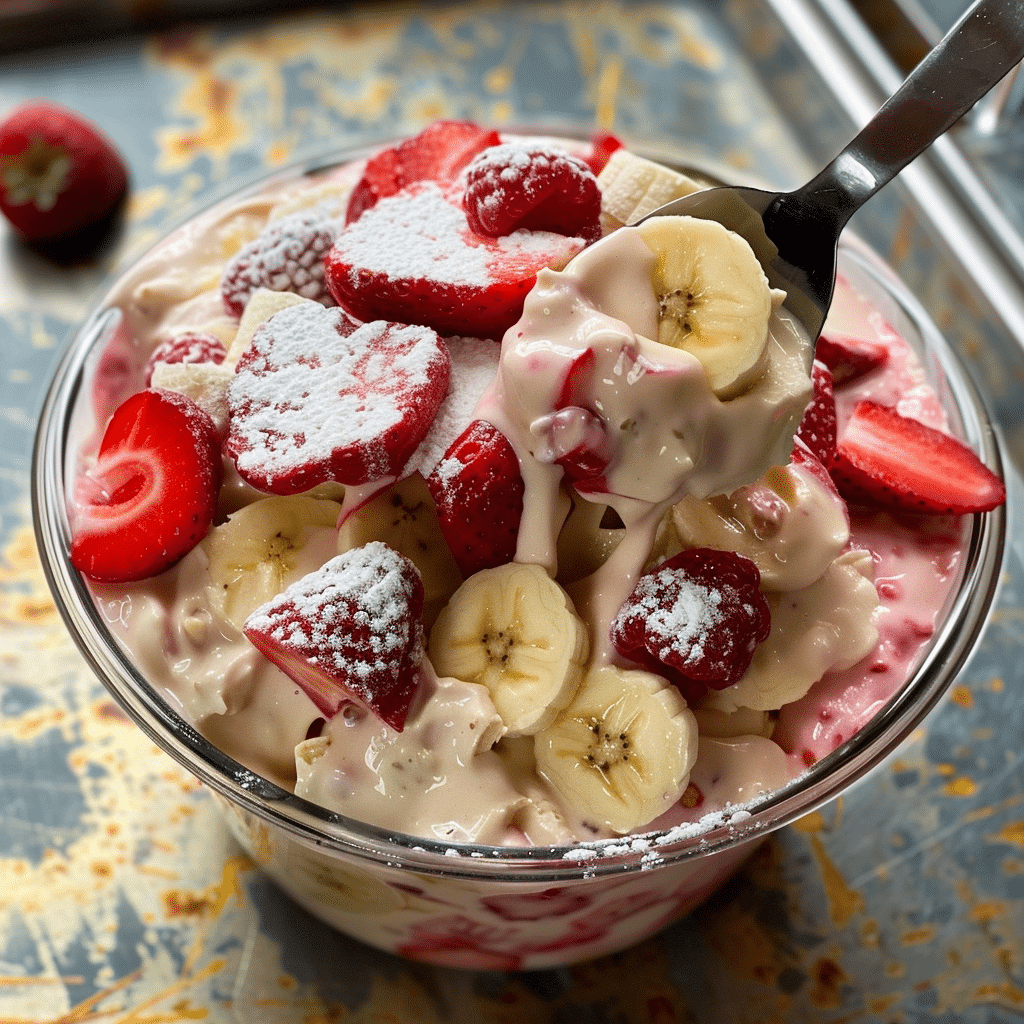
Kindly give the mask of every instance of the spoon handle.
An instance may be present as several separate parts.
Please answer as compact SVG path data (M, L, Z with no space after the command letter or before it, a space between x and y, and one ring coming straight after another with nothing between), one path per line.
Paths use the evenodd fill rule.
M1024 57L1024 4L1019 0L978 0L919 64L856 137L823 171L792 195L798 205L809 204L819 209L826 204L838 233L852 213L949 128Z

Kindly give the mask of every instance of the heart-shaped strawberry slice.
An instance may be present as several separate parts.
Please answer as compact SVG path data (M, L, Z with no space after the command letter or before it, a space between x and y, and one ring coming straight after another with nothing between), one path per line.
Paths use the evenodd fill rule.
M326 283L336 302L362 321L385 317L429 326L443 336L460 335L500 339L506 330L520 318L525 298L542 267L560 268L587 244L584 239L543 231L519 231L503 237L485 237L471 231L458 195L434 182L424 180L380 201L342 231L325 258Z
M353 486L397 476L426 434L449 387L450 361L445 345L431 329L377 321L360 325L340 310L309 302L287 307L262 324L240 359L228 388L230 428L226 446L244 480L263 491L290 495L330 481Z
M395 730L401 731L419 682L419 667L423 651L422 607L424 586L413 563L381 542L373 542L335 557L250 614L242 629L252 644L300 686L327 717L334 716L347 700L359 701Z
M94 466L80 474L76 483L71 526L72 534L71 563L85 575L102 581L126 581L148 578L170 567L206 535L215 514L221 478L221 462L218 441L212 419L189 398L175 392L152 389L138 392L117 408L106 427Z

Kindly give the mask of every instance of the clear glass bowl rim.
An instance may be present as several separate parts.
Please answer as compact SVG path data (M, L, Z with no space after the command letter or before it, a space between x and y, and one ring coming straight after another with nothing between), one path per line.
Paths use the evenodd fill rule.
M498 847L441 842L390 831L324 809L289 792L228 757L179 716L132 665L106 629L85 584L70 563L66 487L72 414L87 379L89 358L108 333L112 312L102 304L116 279L130 272L130 265L112 276L71 340L54 373L41 410L31 470L33 521L43 568L57 607L83 657L127 715L162 749L222 797L306 846L433 875L535 885L644 870L696 858L758 839L825 804L874 768L918 725L948 689L982 632L997 590L1006 537L1006 507L971 517L960 586L914 677L864 728L794 781L728 821L701 834L676 838L670 833L644 833L569 847ZM888 294L918 332L924 352L935 363L962 437L996 473L1004 473L999 443L981 397L960 362L923 309L882 262L864 246L844 239L840 254ZM156 249L178 226L224 201L243 198L277 180L316 172L366 155L389 140L319 151L271 173L262 172L186 211L149 250ZM723 175L711 162L682 156L675 147L633 147L637 152L715 180ZM583 133L561 127L555 129L507 128L518 133L582 137Z

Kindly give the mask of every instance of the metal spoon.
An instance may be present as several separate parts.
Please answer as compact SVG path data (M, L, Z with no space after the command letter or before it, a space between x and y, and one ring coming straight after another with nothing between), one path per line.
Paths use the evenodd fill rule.
M1019 0L978 0L925 58L848 146L821 172L798 190L780 193L744 187L720 187L698 192L665 205L649 216L685 215L718 221L747 239L761 262L771 285L788 291L786 307L803 325L812 341L818 338L830 305L835 281L838 238L852 214L954 123L1024 57L1024 4Z

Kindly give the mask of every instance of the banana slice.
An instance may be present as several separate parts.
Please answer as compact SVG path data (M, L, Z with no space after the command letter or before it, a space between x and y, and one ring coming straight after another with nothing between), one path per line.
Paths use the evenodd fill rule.
M720 691L710 691L701 705L730 713L740 707L758 710L774 710L801 698L827 671L848 669L872 650L877 642L876 611L880 602L873 581L873 559L869 551L853 550L838 557L820 579L803 590L767 596L771 610L771 633L755 652L750 668L736 684Z
M786 591L803 589L819 579L849 543L849 524L846 509L840 497L803 466L791 464L770 468L759 481L728 494L701 500L689 495L672 508L673 525L683 547L708 547L735 551L756 562L764 590Z
M334 501L299 495L267 497L246 505L209 533L202 543L209 562L208 591L211 607L240 631L245 620L255 609L278 594L294 581L318 568L337 554L336 525L341 505Z
M716 222L688 217L654 217L640 224L637 229L656 256L651 272L652 287L659 304L658 342L691 353L701 362L715 395L724 400L738 396L751 388L764 373L768 362L768 327L773 307L772 293L765 274L747 241Z
M547 726L575 695L589 651L589 635L566 593L539 565L511 563L475 573L463 584L441 612L431 632L428 653L437 674L485 685L510 735L530 735Z
M439 528L435 504L422 477L417 473L390 487L354 511L344 521L338 533L338 551L343 552L376 540L381 541L411 560L420 572L424 587L424 623L429 628L440 610L462 583L463 578Z
M314 301L290 292L283 292L265 288L259 288L253 292L242 313L235 336L229 345L223 366L233 367L249 345L257 328L276 313L283 309L296 304Z
M678 690L662 678L644 671L599 665L588 673L571 704L545 729L534 738L537 769L576 816L621 834L646 824L667 810L681 797L697 754L697 723Z
M621 148L615 151L597 177L602 196L601 221L606 233L624 225L633 224L667 203L697 191L704 186L685 175Z

